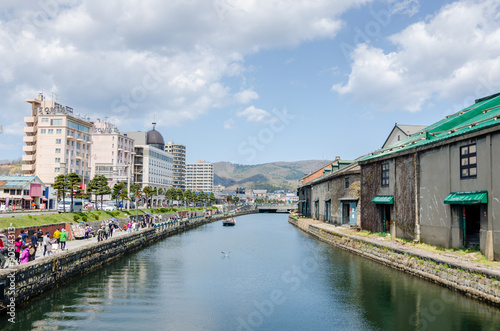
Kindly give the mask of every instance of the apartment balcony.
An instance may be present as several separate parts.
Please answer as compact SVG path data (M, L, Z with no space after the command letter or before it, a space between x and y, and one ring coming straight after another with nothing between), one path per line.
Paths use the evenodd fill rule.
M28 124L31 124L29 123L34 124L35 122L35 117L24 117L24 122Z
M22 157L22 161L27 162L33 162L35 159L35 155L33 154L31 155L23 155Z
M35 165L33 164L23 164L22 167L22 171L25 172L33 172L35 169Z
M35 143L36 141L36 136L24 136L23 138L23 142L28 143Z
M24 127L23 129L24 133L31 134L32 134L36 132L36 130L34 126L27 126L29 127Z
M23 146L23 152L28 153L34 153L36 151L35 146L36 145L27 145Z

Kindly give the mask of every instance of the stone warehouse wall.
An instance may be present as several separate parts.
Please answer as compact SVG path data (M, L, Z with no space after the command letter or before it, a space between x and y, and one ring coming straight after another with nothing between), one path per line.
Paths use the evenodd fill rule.
M361 239L331 231L326 230L314 225L309 225L308 230L297 219L289 218L289 222L324 242L405 272L418 276L422 278L456 290L470 296L500 307L500 273L491 270L469 267L463 265L442 260L425 255L421 255L402 251L373 242L369 242Z
M30 300L44 293L85 274L93 271L105 264L121 257L131 252L138 250L169 236L195 228L201 225L213 222L224 218L244 215L259 212L253 209L232 214L222 214L199 218L192 220L179 222L177 226L160 226L156 229L152 228L109 239L99 243L91 243L77 249L56 254L51 256L40 258L34 261L7 269L0 270L0 315L10 313L10 307L15 307L26 303Z

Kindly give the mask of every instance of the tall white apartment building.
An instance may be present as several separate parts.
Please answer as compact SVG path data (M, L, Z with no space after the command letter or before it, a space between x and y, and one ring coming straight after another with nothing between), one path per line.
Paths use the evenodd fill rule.
M90 180L90 173L89 160L91 153L91 130L92 126L90 119L74 113L72 108L53 101L47 101L41 92L36 99L26 99L26 102L30 103L32 107L30 116L24 118L25 125L23 141L26 145L22 147L24 152L22 170L24 174L39 177L44 184L52 186L56 177L60 174L66 174L74 172L80 175L85 183Z
M139 183L142 187L149 186L155 189L160 189L164 192L173 185L173 156L164 150L165 144L162 135L154 129L147 132L136 131L138 132L128 132L124 133L125 136L134 140L134 145L135 155L133 177L134 175L134 183Z
M197 163L186 163L186 188L192 191L196 191L213 192L213 184L214 178L213 169L213 165L203 160L198 160Z
M91 179L96 175L102 175L106 176L111 187L118 182L124 182L131 181L133 176L133 168L135 151L134 150L134 140L120 133L117 127L107 121L102 122L98 119L93 125L92 132L92 139L93 143L92 154L90 159L91 171Z
M165 151L169 152L173 157L173 187L178 188L185 190L186 188L186 146L173 143L175 142L168 142L165 146Z

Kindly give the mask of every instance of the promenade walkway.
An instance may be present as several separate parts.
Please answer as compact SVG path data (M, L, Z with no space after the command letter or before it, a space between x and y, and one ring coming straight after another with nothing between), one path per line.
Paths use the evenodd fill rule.
M455 250L424 244L417 244L399 239L392 239L390 235L383 236L373 233L364 232L347 226L338 226L306 218L298 218L298 227L307 232L307 228L311 225L329 232L341 234L358 240L377 245L382 246L401 252L419 256L451 265L457 265L466 270L472 270L496 276L500 280L500 262L492 261L487 261L481 253L477 251Z

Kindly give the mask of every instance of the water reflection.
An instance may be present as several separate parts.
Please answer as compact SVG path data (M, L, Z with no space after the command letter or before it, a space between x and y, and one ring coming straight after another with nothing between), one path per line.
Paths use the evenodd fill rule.
M438 286L332 247L317 241L288 224L286 215L249 215L238 219L238 226L227 228L217 222L165 240L128 256L48 294L17 311L16 325L8 323L6 317L0 320L0 330L38 329L43 330L137 330L146 329L193 330L320 330L450 330L470 329L495 330L500 324L499 310ZM220 251L232 251L226 259Z

